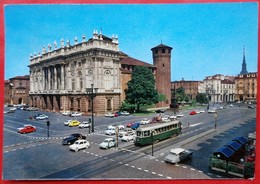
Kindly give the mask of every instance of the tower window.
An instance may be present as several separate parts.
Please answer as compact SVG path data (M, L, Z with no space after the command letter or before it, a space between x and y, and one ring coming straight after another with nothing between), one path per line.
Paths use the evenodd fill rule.
M158 54L158 50L156 48L155 53L156 54Z
M162 53L165 53L165 49L162 49Z
M164 68L164 63L163 66Z

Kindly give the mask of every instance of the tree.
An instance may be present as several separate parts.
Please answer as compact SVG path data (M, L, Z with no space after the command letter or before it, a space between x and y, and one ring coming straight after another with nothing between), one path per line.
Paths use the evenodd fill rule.
M178 88L177 87L175 94L175 98L176 98L178 102L187 101L189 101L189 97L185 94L185 89L182 87Z
M155 80L151 70L146 67L140 66L135 66L132 73L132 78L128 83L128 87L125 92L126 92L126 102L137 105L137 111L141 110L140 109L140 105L150 105L158 102L158 96L159 96L157 91L155 88Z
M199 103L204 103L204 104L208 103L208 99L206 94L204 93L198 93L196 97L196 101Z

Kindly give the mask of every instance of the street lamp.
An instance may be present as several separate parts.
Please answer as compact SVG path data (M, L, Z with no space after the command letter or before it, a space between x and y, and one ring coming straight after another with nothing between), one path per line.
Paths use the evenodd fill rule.
M94 86L94 84L91 84L91 88L86 88L86 94L90 97L91 101L91 108L92 116L91 127L91 131L94 132L94 98L96 94L94 93L94 89L95 89L96 92L98 88L94 88Z
M154 131L151 131L152 145L152 156L154 156L154 150L153 149L154 141L153 137Z

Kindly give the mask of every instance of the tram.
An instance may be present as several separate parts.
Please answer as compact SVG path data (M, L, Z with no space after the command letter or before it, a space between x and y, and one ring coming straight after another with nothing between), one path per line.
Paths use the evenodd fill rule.
M151 144L168 138L172 137L181 133L182 125L181 121L177 120L175 120L173 121L167 122L153 123L142 126L137 129L136 133L136 137L134 142L136 146L142 146Z

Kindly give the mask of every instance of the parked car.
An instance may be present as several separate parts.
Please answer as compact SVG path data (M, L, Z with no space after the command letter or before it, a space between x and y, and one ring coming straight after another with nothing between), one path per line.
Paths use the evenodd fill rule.
M123 116L128 116L129 114L130 113L126 111L122 111L121 114Z
M170 121L170 117L169 119L170 116L168 115L166 115L162 117L162 121Z
M167 110L163 109L159 109L154 111L157 113L163 113Z
M192 111L188 114L191 115L196 115L197 114L196 111Z
M133 133L128 133L124 135L121 139L122 141L126 141L127 142L133 140L134 140L135 136L135 134Z
M126 127L130 128L135 122L130 122L126 124Z
M253 105L249 105L248 108L250 109L254 109L254 106Z
M185 115L181 113L179 113L178 115L177 113L177 118L183 117Z
M106 131L105 129L105 134L108 135L115 135L116 134L116 130L114 129L107 129Z
M169 120L170 119L172 120L177 119L177 115L173 114L169 116Z
M142 125L149 124L150 122L151 121L147 118L145 118L141 120L140 123Z
M48 119L48 116L44 114L41 114L37 116L34 118L37 120L43 120Z
M34 132L38 129L34 126L30 125L24 125L24 127L18 128L18 133L24 134L25 133L29 133Z
M123 125L115 125L117 124L114 125L112 126L116 128L117 126L119 130L122 130L126 127Z
M193 158L192 157L193 152L192 151L181 148L174 148L176 149L171 149L169 153L165 158L164 161L167 163L178 163L185 160Z
M107 113L106 115L105 113L105 117L110 117L111 118L115 117L115 115L111 113Z
M125 129L124 131L119 132L118 136L121 138L127 134L134 134L134 131L133 130L128 128L129 129Z
M70 127L79 126L80 124L80 122L76 120L73 120L69 122L68 126Z
M74 121L72 120L68 120L63 123L65 124L63 125L68 126L71 121Z
M71 112L69 111L66 111L62 112L62 115L66 116L70 116L71 114Z
M82 121L79 125L79 128L86 128L90 127L90 123L87 121L83 122Z
M134 130L135 130L140 127L140 122L136 122L130 127Z
M196 112L195 110L196 114L202 113L199 111L201 110L196 110Z
M86 140L78 140L74 142L75 143L69 146L70 150L72 150L76 152L80 150L81 149L85 149L90 147L90 143Z
M81 135L83 134L76 133L75 134L71 134L71 135L63 139L62 144L65 145L70 145L74 143L75 141L83 139L86 139L86 136Z
M120 116L122 115L120 111L114 113L115 115L115 117Z
M210 109L209 108L208 113L216 113L216 110L214 109Z
M199 113L204 113L206 111L203 109L198 110L201 112Z
M99 146L100 148L107 149L111 147L115 147L116 146L116 142L115 139L111 138L106 138L103 142L99 144Z
M78 112L73 112L73 114L72 112L70 116L73 117L77 117L82 116L82 113Z

